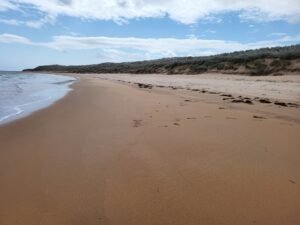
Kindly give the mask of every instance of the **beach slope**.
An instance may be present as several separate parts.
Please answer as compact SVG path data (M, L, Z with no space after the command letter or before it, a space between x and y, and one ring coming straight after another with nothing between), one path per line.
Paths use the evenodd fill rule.
M87 76L82 78L73 86L74 90L52 106L37 112L26 118L0 126L0 225L94 225L98 224L111 225L240 225L252 224L273 225L293 225L300 224L300 193L299 189L300 181L300 124L296 121L258 113L251 110L227 107L223 102L208 102L200 100L194 96L187 97L184 90L178 92L170 89L148 89Z

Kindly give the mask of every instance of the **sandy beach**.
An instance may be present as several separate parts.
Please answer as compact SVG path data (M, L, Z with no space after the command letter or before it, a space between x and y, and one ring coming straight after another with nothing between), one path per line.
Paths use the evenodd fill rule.
M246 88L228 86L226 91L220 87L207 90L203 93L201 83L189 90L160 87L141 88L134 82L142 82L136 76L128 77L101 75L73 75L79 78L68 95L51 106L22 119L0 126L0 225L213 225L244 225L248 224L273 225L300 225L300 150L300 120L299 107L283 107L279 105L261 103L253 100L253 104L236 103L223 99L222 93L208 93L223 91L238 96L243 89L246 96L255 97L268 97L273 101L282 101L299 104L299 81L284 81L276 90L268 85L276 82L260 81L265 92L256 92L249 83L244 84ZM156 79L152 84L160 85ZM277 79L291 79L283 76ZM198 87L197 91L190 90Z

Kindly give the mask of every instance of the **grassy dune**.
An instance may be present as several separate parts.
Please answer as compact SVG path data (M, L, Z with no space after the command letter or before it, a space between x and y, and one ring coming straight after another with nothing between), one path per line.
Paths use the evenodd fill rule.
M169 74L199 74L209 72L213 72L235 74L243 74L256 76L263 75L281 75L285 73L296 73L300 72L300 45L292 45L294 46L282 47L266 48L228 53L218 55L201 57L185 57L167 58L155 60L119 63L105 63L90 65L67 66L57 65L52 65L40 66L33 69L28 69L23 71L36 71L59 72L82 73L123 73L146 74L152 73Z

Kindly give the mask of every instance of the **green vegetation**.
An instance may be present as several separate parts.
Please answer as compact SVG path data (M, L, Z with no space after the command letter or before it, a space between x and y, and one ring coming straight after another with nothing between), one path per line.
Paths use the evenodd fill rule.
M66 72L75 73L127 73L142 74L153 73L176 74L198 74L206 72L214 72L240 74L247 74L255 76L274 74L279 74L283 72L300 72L300 45L292 45L294 46L282 47L266 48L229 53L211 56L199 57L185 57L167 58L155 60L119 63L105 63L92 65L70 66L52 65L42 66L32 69L28 69L24 71Z

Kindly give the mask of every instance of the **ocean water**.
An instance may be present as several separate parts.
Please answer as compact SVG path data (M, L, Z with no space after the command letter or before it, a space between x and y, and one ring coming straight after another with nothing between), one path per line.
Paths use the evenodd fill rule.
M0 124L3 124L27 115L35 111L46 107L50 105L67 94L71 90L70 86L75 80L75 78L71 77L56 75L43 74L31 73L9 72L0 72Z

